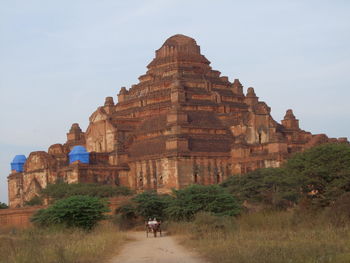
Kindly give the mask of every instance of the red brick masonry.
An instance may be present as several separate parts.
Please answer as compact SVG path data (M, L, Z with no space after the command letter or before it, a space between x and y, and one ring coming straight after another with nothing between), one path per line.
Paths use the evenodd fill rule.
M17 208L1 209L0 212L0 228L5 227L27 227L31 225L30 220L30 219L34 213L40 209L47 207L48 206L35 206L31 207ZM130 199L129 195L128 197L123 196L121 197L111 198L109 201L109 207L111 211L109 214L113 214L116 208L117 208L124 202Z

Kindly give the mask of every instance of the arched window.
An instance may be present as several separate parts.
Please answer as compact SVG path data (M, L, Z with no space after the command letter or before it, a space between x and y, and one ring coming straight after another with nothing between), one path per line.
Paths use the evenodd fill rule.
M141 172L138 177L138 185L140 189L143 189L143 175Z
M198 175L196 172L193 176L193 180L194 184L197 184L198 182Z
M262 135L261 130L258 134L259 140L259 144L261 144L262 140Z
M158 185L157 180L157 175L154 171L152 180L153 184L153 188L156 189L157 189L157 183Z
M219 184L221 180L221 177L219 173L217 174L216 175L216 183Z

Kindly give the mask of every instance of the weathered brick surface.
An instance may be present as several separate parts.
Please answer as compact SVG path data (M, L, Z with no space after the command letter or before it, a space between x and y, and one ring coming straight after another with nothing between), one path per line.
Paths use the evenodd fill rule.
M46 208L43 206L36 206L34 207L17 208L1 209L0 212L0 227L27 227L31 225L30 220L30 219L35 212L42 208Z
M27 227L31 225L30 219L34 214L37 210L48 207L46 206L34 206L32 207L14 208L4 209L0 209L0 228L9 227ZM123 196L119 197L109 198L109 205L108 205L110 210L109 214L113 215L118 207L131 198L130 196Z

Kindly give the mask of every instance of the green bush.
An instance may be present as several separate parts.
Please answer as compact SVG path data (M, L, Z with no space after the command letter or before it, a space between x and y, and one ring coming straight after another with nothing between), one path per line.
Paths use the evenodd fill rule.
M81 195L85 195L103 198L105 198L123 195L131 195L132 191L127 187L106 185L94 184L90 184L78 183L74 184L60 183L51 184L41 191L41 196L48 198L51 200L58 200L72 196Z
M217 185L204 186L200 185L191 185L191 186L178 190L173 190L174 197L170 200L168 207L164 210L170 220L180 221L183 220L190 220L199 212L209 212L218 216L237 216L240 212L240 206L237 200L223 188Z
M0 202L0 209L4 209L8 208L7 204Z
M240 210L240 206L235 198L223 188L217 185L206 186L196 185L192 185L180 190L173 190L173 195L159 195L153 191L148 191L141 193L136 196L129 202L121 206L116 212L121 215L121 218L130 221L134 218L139 217L146 219L155 217L161 220L167 219L177 221L192 219L197 212L208 212L217 216L234 216L239 214Z
M137 195L137 196L132 199L135 205L135 210L137 215L141 216L145 219L152 218L163 219L166 217L165 212L165 210L168 206L170 198L170 196L166 195L159 195L154 191L147 191Z
M123 204L115 210L116 214L115 216L114 214L113 220L114 224L115 224L122 230L129 229L135 226L138 216L135 203L129 201Z
M131 220L137 217L137 213L136 209L135 204L131 203L132 202L128 202L123 204L118 208L116 209L116 213L121 214L123 218L127 220Z
M66 199L59 200L48 208L39 210L32 218L31 221L35 224L42 226L63 225L67 227L76 227L88 230L92 229L99 221L105 219L104 213L108 212L107 203L104 201L96 197L84 196L73 196Z
M290 206L300 198L301 193L299 189L301 183L294 177L290 177L284 168L262 168L264 169L259 169L246 174L233 176L221 184L222 187L227 188L229 192L238 198L241 202L248 201L255 203L260 203L276 209L284 209Z

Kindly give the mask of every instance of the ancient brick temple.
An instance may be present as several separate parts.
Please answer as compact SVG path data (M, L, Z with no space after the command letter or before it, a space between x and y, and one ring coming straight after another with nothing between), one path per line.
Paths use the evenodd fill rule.
M129 89L122 87L118 95L118 103L114 103L113 97L107 97L103 106L99 107L90 117L90 124L84 133L77 124L73 124L67 136L67 143L50 145L48 152L32 152L24 163L23 170L14 168L8 178L10 207L19 207L36 195L49 183L54 183L59 179L69 183L86 182L116 185L124 185L136 190L154 189L160 192L169 192L171 188L179 188L192 184L213 184L221 182L231 175L245 173L258 168L267 167L278 167L291 154L324 142L347 142L347 138L331 139L322 134L315 135L300 129L298 120L289 108L280 124L271 117L269 107L257 97L253 88L248 88L246 92L237 78L231 83L226 76L221 76L220 72L212 69L207 58L200 53L200 48L192 38L182 35L176 35L169 38L156 52L155 57L149 65L146 74L139 77L139 83ZM84 146L89 154L88 162L70 161L69 154L75 145Z

